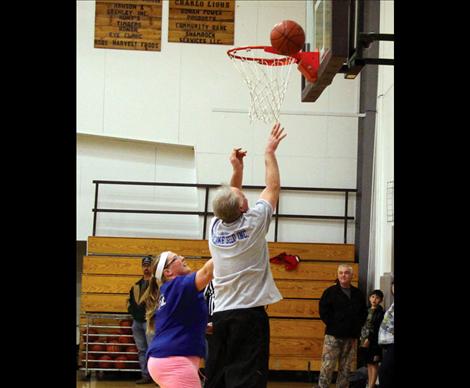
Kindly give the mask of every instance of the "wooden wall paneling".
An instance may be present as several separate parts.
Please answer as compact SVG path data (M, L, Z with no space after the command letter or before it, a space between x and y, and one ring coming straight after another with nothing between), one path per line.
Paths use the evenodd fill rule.
M304 299L308 298L313 299L319 299L321 296L324 290L334 284L334 280L328 281L320 281L298 280L285 280L275 279L276 285L284 298L299 298ZM357 287L358 281L354 281L351 283Z
M295 270L287 271L283 265L271 264L271 269L276 283L284 298L278 303L268 306L267 312L270 319L271 341L270 370L319 370L324 332L324 324L319 318L319 299L324 290L335 282L338 263L349 262L357 275L358 264L354 262L354 246L350 244L282 243L269 242L270 258L282 252L301 256L301 262ZM185 256L190 267L194 270L201 268L210 256L207 240L156 239L111 237L90 237L88 243L88 255L84 257L83 264L81 307L81 312L118 313L127 313L127 299L130 288L142 276L141 267L141 257L148 254L158 255L161 251L170 250ZM80 318L80 323L86 323L85 318ZM352 283L357 286L357 278Z
M142 276L141 258L131 257L101 256L85 256L83 260L83 274L122 275L129 275ZM187 259L188 264L193 270L197 270L201 268L207 260L201 259Z
M105 256L84 256L83 261L82 274L87 274L117 275L127 275L142 276L142 272L141 259L139 258Z
M321 366L321 360L312 357L308 358L274 356L269 358L269 370L279 370L302 371L319 371Z
M288 319L270 318L270 332L271 338L296 338L323 339L324 335L325 325L321 320L313 319Z
M333 244L311 243L283 242L269 242L268 245L271 258L283 252L287 254L298 255L301 260L336 261L341 262L354 262L354 245L350 244Z
M271 264L271 269L274 279L285 280L334 281L336 278L338 263L328 263L300 262L297 268L288 272L282 264ZM141 274L141 258L109 256L85 256L83 262L83 273L108 274L137 275ZM203 259L191 259L187 259L188 264L194 270L201 268L207 260ZM355 274L357 273L358 267L358 263L351 263Z
M128 293L133 286L142 276L124 276L102 275L92 275L84 274L82 277L82 293Z
M308 280L327 281L334 281L337 277L337 273L338 263L311 262L307 261L303 262L301 261L297 267L297 268L291 271L287 271L283 265L279 264L270 264L274 279ZM350 263L353 268L354 273L357 273L358 267L358 263Z
M127 304L128 292L120 294L86 293L81 293L81 311L86 312L104 312L127 313ZM318 300L284 299L274 304L268 306L267 312L269 317L304 318L319 318Z
M96 254L127 255L142 256L151 254L157 255L164 251L169 250L184 256L193 256L210 257L210 253L208 247L207 240L169 239L130 238L116 237L103 237L89 236L87 249L88 255Z
M185 256L192 256L211 257L207 240L160 239L140 238L106 237L89 236L88 241L88 255L96 254L125 255L143 255L152 254L157 255L163 251L170 250ZM270 257L273 257L283 252L289 254L298 255L303 260L333 261L338 262L354 262L354 244L332 244L310 243L274 242L268 242Z
M314 355L321 355L323 343L323 339L291 338L277 338L275 337L270 339L270 354L278 356L291 356L304 357L308 358Z
M127 313L127 300L128 294L91 294L83 293L81 296L81 312L93 312L97 313L101 312L110 313Z
M282 299L282 300L274 304L268 306L267 311L269 317L304 318L319 318L319 311L318 300L287 299Z

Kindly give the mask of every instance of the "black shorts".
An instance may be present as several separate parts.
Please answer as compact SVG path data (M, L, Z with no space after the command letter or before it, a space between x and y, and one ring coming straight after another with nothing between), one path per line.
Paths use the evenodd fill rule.
M359 355L360 359L366 364L378 364L382 359L382 352L381 348L377 345L378 346L372 346L368 348L360 347L359 350L360 354Z
M238 309L219 312L213 314L213 333L209 342L208 358L206 362L205 374L207 378L205 388L266 388L269 365L269 341L270 337L269 326L269 320L265 308L262 306L248 309Z

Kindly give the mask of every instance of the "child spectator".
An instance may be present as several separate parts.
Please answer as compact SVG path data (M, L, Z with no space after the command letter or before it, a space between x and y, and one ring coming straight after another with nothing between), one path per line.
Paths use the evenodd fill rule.
M380 304L383 300L384 296L382 290L374 290L369 295L369 300L370 306L368 310L368 315L366 321L361 330L360 343L360 351L364 361L367 365L368 373L368 388L375 388L378 372L378 366L382 356L382 350L378 343L378 336L380 325L384 316L384 309Z

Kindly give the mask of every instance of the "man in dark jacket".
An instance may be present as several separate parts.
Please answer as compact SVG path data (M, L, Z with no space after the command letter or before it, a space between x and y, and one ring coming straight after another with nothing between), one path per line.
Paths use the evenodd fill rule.
M367 307L364 294L356 287L351 284L353 276L353 267L344 263L338 266L338 278L336 284L326 289L323 293L319 303L320 317L326 326L322 357L322 362L319 379L319 388L329 388L336 362L338 362L338 374L336 383L336 387L341 388L346 388L350 385L348 381L351 363L356 353L357 341L360 335L362 327L367 317Z
M146 311L145 302L141 301L143 295L148 286L151 275L150 269L152 261L152 256L147 256L142 259L142 265L143 277L137 282L133 286L130 290L128 304L128 312L133 316L132 330L135 343L138 349L138 353L140 368L141 368L142 378L136 381L136 384L148 384L153 383L147 368L146 355L147 349L152 339L146 333L146 319L145 315Z

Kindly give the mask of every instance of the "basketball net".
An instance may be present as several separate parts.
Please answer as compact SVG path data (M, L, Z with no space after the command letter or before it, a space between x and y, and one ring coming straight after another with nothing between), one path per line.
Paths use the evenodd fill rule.
M263 121L268 124L274 123L279 121L280 109L283 102L288 83L292 65L296 63L296 59L292 57L280 55L270 52L266 52L262 46L257 47L245 47L229 50L228 54L232 61L235 67L242 76L249 89L251 101L249 113L250 123L255 119Z

